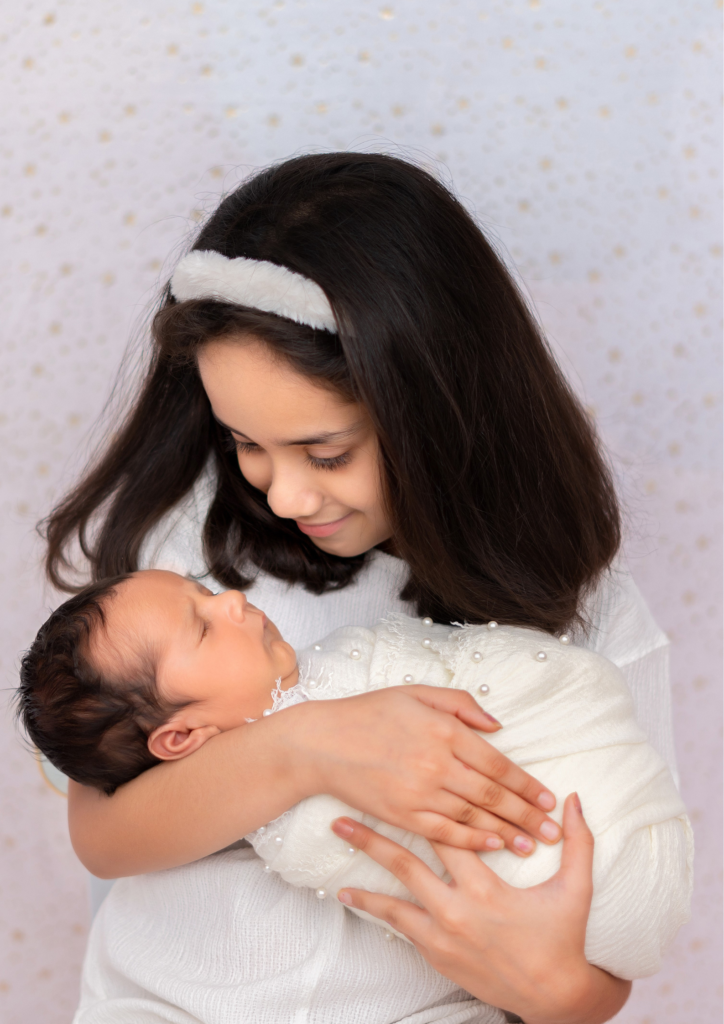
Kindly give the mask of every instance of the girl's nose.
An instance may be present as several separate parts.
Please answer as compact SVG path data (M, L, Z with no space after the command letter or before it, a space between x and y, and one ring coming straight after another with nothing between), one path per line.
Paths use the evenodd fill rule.
M271 484L267 493L267 501L272 511L281 518L291 519L304 518L314 515L321 509L325 497L317 490L309 486L303 474L296 473L292 471L276 471L273 476Z

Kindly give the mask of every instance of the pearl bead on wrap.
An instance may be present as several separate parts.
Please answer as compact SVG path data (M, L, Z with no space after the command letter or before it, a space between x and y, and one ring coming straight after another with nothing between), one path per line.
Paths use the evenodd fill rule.
M472 655L472 660L477 663L478 663L482 660L483 656L481 652L477 651L475 651Z
M539 651L536 655L536 659L542 662L543 661L547 660L547 655L545 651Z
M317 652L321 651L322 649L321 645L320 644L316 644L313 646L313 650Z
M280 847L283 843L283 837L279 836L275 836L274 838L274 842L277 847Z
M424 638L422 641L422 646L427 649L431 648L432 640L429 638Z
M489 693L490 689L489 684L484 683L479 686L478 691L481 694L485 695Z
M433 625L433 620L431 617L427 616L427 617L423 618L423 624L429 627Z
M325 899L327 894L325 889L324 888L320 888L316 890L316 894L317 898L321 900Z
M492 630L498 628L498 622L494 620L491 620L487 625L488 630Z
M353 649L350 653L350 658L354 660L359 660L361 657L361 653L358 649Z
M263 717L266 717L272 714L272 709L264 709L262 713Z
M403 678L403 682L406 684L410 684L414 682L414 677L410 674L406 674Z
M571 643L571 637L567 634L562 634L559 639L559 642L564 645L567 645Z

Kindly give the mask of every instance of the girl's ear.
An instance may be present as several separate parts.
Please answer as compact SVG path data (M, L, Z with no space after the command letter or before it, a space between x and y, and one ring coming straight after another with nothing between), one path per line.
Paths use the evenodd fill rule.
M147 741L149 752L161 760L171 760L183 758L201 747L207 740L220 733L220 728L211 725L192 728L172 719L159 727L150 734Z

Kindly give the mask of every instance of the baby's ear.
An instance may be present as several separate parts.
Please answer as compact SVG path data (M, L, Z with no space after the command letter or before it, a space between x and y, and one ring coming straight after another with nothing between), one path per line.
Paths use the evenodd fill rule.
M161 760L170 760L179 759L184 757L200 748L207 740L220 733L220 729L213 725L191 728L173 719L160 726L149 735L147 743L149 752Z

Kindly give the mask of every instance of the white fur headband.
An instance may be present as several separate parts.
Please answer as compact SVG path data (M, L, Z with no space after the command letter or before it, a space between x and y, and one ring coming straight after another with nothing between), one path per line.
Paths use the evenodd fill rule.
M173 296L180 301L195 299L211 299L229 302L269 312L315 328L337 333L337 326L331 306L323 290L313 281L284 267L268 262L241 257L230 259L217 252L195 250L183 257L175 269L170 285Z

